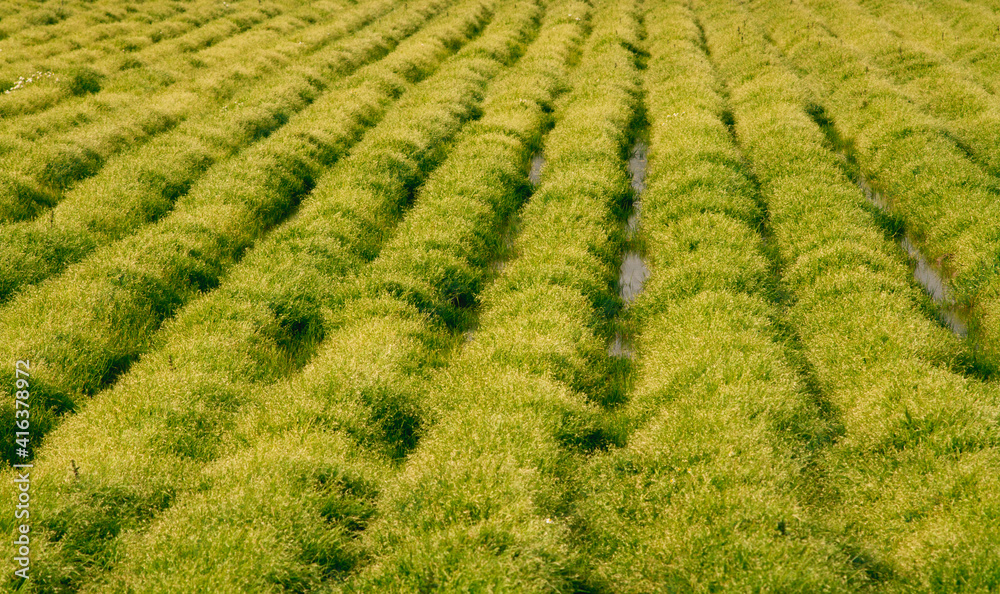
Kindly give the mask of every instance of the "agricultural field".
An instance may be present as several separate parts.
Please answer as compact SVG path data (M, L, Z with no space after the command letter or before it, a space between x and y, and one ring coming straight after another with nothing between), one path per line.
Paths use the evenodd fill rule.
M640 593L665 592L1000 592L1000 0L5 0L0 8L0 460L3 591L31 593L453 592Z

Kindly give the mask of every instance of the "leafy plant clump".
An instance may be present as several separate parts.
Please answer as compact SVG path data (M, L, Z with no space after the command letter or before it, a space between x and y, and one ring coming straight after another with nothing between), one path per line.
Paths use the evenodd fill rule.
M101 90L101 84L104 78L103 74L89 67L81 67L71 74L69 80L69 87L72 94L79 96L96 93Z

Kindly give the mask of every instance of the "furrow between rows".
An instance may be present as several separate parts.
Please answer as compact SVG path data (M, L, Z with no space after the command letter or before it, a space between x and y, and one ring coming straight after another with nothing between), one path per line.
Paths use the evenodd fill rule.
M765 243L757 230L766 215L754 199L755 187L725 123L727 108L690 11L679 5L656 5L646 14L650 57L645 77L651 138L648 184L642 200L643 223L640 231L652 276L628 312L629 323L638 333L632 394L617 420L627 446L596 454L586 465L579 480L584 492L575 509L589 558L601 578L619 592L682 591L846 591L852 572L847 553L825 538L803 496L805 473L812 450L828 438L829 429L786 344L791 339L782 328Z
M364 544L377 555L342 587L343 592L403 592L434 588L452 591L593 591L586 560L576 549L567 520L568 506L576 487L574 472L582 455L606 444L598 407L589 401L585 390L595 390L599 371L607 363L604 303L612 303L619 227L613 212L628 193L625 155L640 90L635 53L641 34L637 6L627 2L596 2L594 27L574 76L575 87L556 111L557 123L545 141L546 162L540 185L523 211L515 257L506 264L496 282L484 291L478 330L455 359L435 377L426 399L435 420L394 479L378 497L377 518L364 533Z
M127 528L138 530L183 492L208 489L213 481L235 476L231 467L222 477L201 473L202 465L226 453L257 456L261 450L246 450L268 436L251 422L263 398L287 391L268 385L297 370L324 345L311 369L322 374L316 381L338 381L323 360L344 353L338 328L367 306L356 297L358 291L367 292L377 276L362 273L388 239L414 188L444 155L441 150L476 111L489 78L515 58L537 23L537 6L506 7L479 39L464 48L437 73L411 90L374 130L324 177L297 215L258 245L217 290L187 307L161 332L161 347L133 368L115 388L99 396L81 415L67 422L49 444L39 466L50 470L41 474L40 511L49 539L43 555L71 563L67 570L74 581L90 581L81 552L99 550L84 557L95 560L120 546L114 537ZM336 552L344 544L322 526L295 521L282 530L304 530L305 549L299 559L280 558L280 569L221 574L201 556L181 560L197 570L198 577L144 561L145 545L122 549L127 567L99 579L124 580L147 592L175 587L190 579L239 591L240 583L311 583L350 565L351 554ZM483 5L469 3L460 5L436 33L418 35L409 50L438 44L437 59L441 60L445 44L456 45L486 18ZM68 484L60 479L66 455L80 465L80 480ZM440 177L439 200L446 200L463 167ZM354 319L367 332L385 311L374 306L367 319ZM389 310L409 310L415 322L422 316L401 298ZM258 543L238 537L248 555ZM274 559L249 557L246 563L271 564ZM95 531L108 536L95 543L87 540ZM332 482L322 498L340 493ZM318 494L309 490L297 494L307 501ZM498 166L507 171L515 166L505 161ZM270 476L261 480L279 481L284 475ZM55 572L43 579L65 579ZM326 442L309 438L314 447ZM153 538L169 536L154 530ZM470 141L468 151L481 146ZM343 305L353 295L354 306ZM306 459L287 460L291 466Z
M949 370L955 355L954 337L924 317L895 246L884 238L862 194L839 169L838 158L824 146L823 133L806 112L802 81L787 69L746 10L721 2L698 2L712 56L731 89L735 130L760 182L784 269L782 282L793 297L787 319L800 338L823 395L830 402L842 428L834 441L817 460L822 469L813 475L822 482L816 503L824 507L826 528L845 550L856 550L858 568L882 591L972 590L997 588L996 524L990 520L998 506L996 473L987 471L1000 456L996 389Z
M997 181L970 160L952 141L942 136L934 122L909 102L887 81L869 70L836 39L817 26L812 26L799 6L764 0L758 0L748 6L788 61L804 75L804 83L818 92L823 107L844 138L853 144L862 173L887 200L889 212L901 220L914 244L935 267L952 292L956 310L968 319L968 330L981 366L989 370L997 367L1000 356L1000 259L1000 239L995 222L1000 219Z
M226 271L243 257L244 252L294 211L328 166L342 156L370 126L381 120L388 107L412 83L434 73L445 58L477 33L488 17L488 5L476 4L432 22L383 60L364 68L310 106L298 119L240 157L217 168L183 199L170 216L124 240L99 249L85 261L68 269L66 273L23 293L4 307L0 327L5 359L31 358L38 406L37 435L41 437L61 413L75 409L82 400L114 382L140 355L154 346L156 329L185 303L218 286ZM387 177L385 191L393 190L412 163L393 161L390 148L388 153L350 171L375 183L386 177L379 167L395 168L394 176ZM430 0L409 10L410 21L424 22L439 2ZM372 241L377 229L358 229L365 233L350 240L357 249ZM357 150L378 150L378 133ZM4 415L13 415L13 408L4 408ZM355 165L365 157L352 158Z
M267 30L264 37L238 36L218 52L218 58L195 79L182 80L163 89L146 88L150 80L162 77L140 68L123 89L111 89L35 118L23 118L14 124L24 137L0 140L4 146L4 172L0 187L0 219L7 223L49 217L24 225L4 225L5 233L46 232L81 224L71 216L83 205L100 205L142 191L168 202L184 192L191 180L217 161L273 131L336 80L365 62L387 53L400 38L385 26L367 26L376 19L398 20L388 15L393 5L389 1L376 0L341 14L339 18L303 30L305 40L319 34L322 41L307 46L296 37L286 42ZM152 215L141 212L128 213L140 224ZM253 62L239 58L252 48L257 54ZM278 76L266 76L280 69Z

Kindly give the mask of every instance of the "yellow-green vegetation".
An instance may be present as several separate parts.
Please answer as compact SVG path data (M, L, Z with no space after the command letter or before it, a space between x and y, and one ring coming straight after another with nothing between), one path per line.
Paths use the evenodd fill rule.
M0 302L20 288L38 282L85 257L97 247L125 237L167 214L198 180L246 166L249 153L274 150L268 148L280 139L248 151L249 147L273 133L327 91L351 86L337 83L356 69L389 53L401 39L411 34L446 3L440 0L418 4L415 10L401 10L383 17L376 25L314 54L283 76L270 77L240 92L233 102L201 117L189 119L173 131L106 163L99 174L67 193L59 205L35 221L1 226ZM327 27L326 34L337 38L344 27ZM294 120L293 127L314 117L307 113ZM354 24L361 24L373 15L363 13ZM239 153L231 163L224 160Z
M911 239L950 284L956 305L969 319L969 329L983 366L995 371L1000 364L1000 237L995 221L1000 220L1000 183L969 158L958 144L941 132L936 120L922 111L883 76L855 56L836 38L811 20L799 5L773 1L753 2L752 12L783 54L805 74L805 83L815 90L822 105L841 137L848 143L862 172L885 196L890 211L903 222Z
M651 141L647 187L642 196L641 232L653 278L628 312L629 322L639 333L634 387L622 415L628 446L592 457L578 481L587 492L576 505L586 549L603 580L619 592L756 591L836 592L854 584L848 551L841 550L815 529L815 511L802 503L810 458L829 438L829 427L796 367L779 324L771 266L760 231L765 218L725 122L726 108L690 12L680 4L651 7L646 17L649 59L644 78Z
M442 258L449 257L452 272L470 277L481 273L497 239L487 240L523 195L529 140L537 137L546 117L541 104L523 102L524 95L554 87L550 75L532 64L530 54L524 67L518 66L488 91L483 117L465 132L446 161L430 177L402 225L371 266L361 269L356 285L342 288L347 300L342 315L332 322L310 366L276 386L260 385L244 405L224 455L201 471L199 480L209 480L211 487L177 496L177 502L140 535L121 544L125 559L110 579L143 590L162 590L192 582L225 588L259 588L274 578L265 575L276 566L273 558L260 555L255 540L235 543L233 536L247 530L268 536L280 558L298 557L281 569L305 582L337 577L356 563L361 551L349 536L365 525L372 501L358 502L360 492L332 490L323 501L303 490L292 475L275 475L266 489L253 500L234 498L228 485L255 479L253 466L236 467L233 462L273 450L290 428L317 445L329 440L349 459L363 453L376 464L355 476L369 485L368 495L393 475L380 453L399 454L412 445L420 420L414 414L419 378L450 343L443 319L425 307L413 307L412 292L402 293L381 282L386 270L424 285L424 302L463 298L463 286L437 282L440 268L413 259L433 245ZM468 46L467 65L482 62L490 47L513 47L520 30L529 30L539 7L518 2L497 16L480 43ZM324 572L309 567L318 544L304 524L292 525L280 516L260 516L271 498L290 502L289 513L324 516L329 534ZM534 55L559 49L560 40L544 29L532 48ZM222 548L241 561L223 573L207 562ZM177 459L171 477L199 471L182 459ZM500 148L487 148L503 129L510 135ZM335 461L334 477L350 471L347 465ZM510 116L518 113L531 116L512 126ZM231 528L220 532L209 527L218 520ZM469 176L469 171L480 167L484 177ZM350 510L350 514L338 515L337 509Z
M70 127L85 119L89 121L107 115L107 110L99 112L98 107L116 108L131 100L180 85L221 83L225 78L213 76L200 80L205 73L215 70L225 72L227 66L239 73L250 65L242 63L249 52L261 54L252 56L258 60L274 53L311 52L323 46L321 40L308 32L317 30L316 25L333 25L340 21L350 22L350 18L333 20L332 16L377 7L380 2L371 2L351 9L334 0L308 4L298 4L295 8L204 48L189 52L165 45L155 53L150 50L131 53L127 63L101 76L95 94L69 95L58 105L31 116L20 118L26 125L13 125L9 119L0 126L4 133L30 138L32 134ZM20 87L25 88L32 84L24 80ZM227 90L224 85L213 94ZM308 41L319 42L319 46L312 46ZM237 59L241 51L243 59ZM9 89L10 93L20 92Z
M34 6L13 11L15 2L4 3L5 13L0 15L0 60L9 67L75 52L77 61L88 53L107 54L113 47L120 52L126 47L113 45L119 36L144 45L174 38L234 11L216 3L197 3L192 6L184 2L173 1L136 3L130 6L124 6L112 1L98 2L61 2L58 7L35 1Z
M106 42L104 53L93 44L79 51L56 55L39 61L32 52L22 64L11 64L5 73L17 71L27 79L36 71L53 72L54 77L47 77L0 96L0 115L6 117L33 113L49 108L67 98L99 91L105 78L142 64L145 54L162 59L202 49L276 16L296 4L296 0L271 0L267 3L242 0L230 6L225 1L220 11L216 3L203 3L204 15L191 15L180 22L187 22L189 30L178 37L150 47L146 52L141 49L152 40L135 39L131 43L117 44L112 41ZM15 80L11 85L2 90L12 90L17 85ZM134 52L138 55L127 55Z
M66 192L99 171L116 153L130 153L113 164L130 171L129 179L139 178L163 193L182 191L181 183L155 185L165 174L130 172L166 158L178 161L160 169L188 171L184 157L200 166L194 171L202 171L219 157L270 131L254 120L266 119L266 114L253 114L265 105L290 101L290 97L314 95L362 61L384 55L405 32L375 26L340 40L380 16L391 23L397 19L384 17L393 4L384 0L360 6L341 14L341 19L314 25L285 41L280 40L307 23L299 18L284 27L274 26L234 37L199 54L198 62L205 64L196 75L159 70L156 75L137 67L130 78L104 87L100 93L18 121L18 125L0 137L5 174L0 190L0 220L13 221L35 218L65 197ZM96 181L97 187L84 188L77 200L93 201L95 191L114 194L135 191L128 188L107 187L107 182ZM156 146L139 149L146 141L182 124L181 129L161 139ZM253 61L237 58L255 48ZM266 76L279 68L284 72L278 76ZM155 81L167 86L161 91Z
M543 145L548 159L541 184L524 209L514 258L482 296L483 310L477 330L455 360L436 377L426 399L434 421L394 480L386 486L376 504L377 517L362 538L374 559L344 584L343 590L360 592L465 591L590 591L592 584L586 561L575 548L566 514L581 456L608 442L600 423L599 409L585 391L599 389L592 379L605 358L603 309L595 306L611 299L617 224L613 211L629 190L624 160L639 89L636 55L630 50L640 42L639 10L630 2L597 2L594 7L593 29L573 78L574 88L556 115L558 121ZM581 6L569 5L567 17L580 18Z
M1000 456L996 389L948 370L954 353L948 331L933 323L921 312L897 248L883 237L859 190L846 178L834 154L824 147L823 131L808 117L799 84L743 11L724 2L699 2L709 49L730 87L735 131L761 185L783 270L783 284L794 299L787 318L801 339L804 354L815 373L818 388L842 429L819 463L822 482L816 499L829 510L824 518L833 534L848 546L857 547L869 577L888 591L987 591L1000 585L996 561L998 486L996 474L987 470Z
M355 282L341 278L377 254L410 191L443 154L435 148L448 139L476 107L482 85L506 63L512 61L537 20L527 6L511 9L431 78L408 93L379 126L322 180L297 215L250 255L212 296L186 307L164 334L167 342L154 357L145 359L113 391L76 419L92 418L83 427L108 424L100 444L78 432L70 441L83 437L84 450L70 455L88 467L96 479L103 468L119 467L95 484L59 485L50 500L55 510L50 519L53 561L81 555L84 546L66 546L104 528L114 537L121 528L148 519L148 510L164 503L163 496L205 484L193 476L201 469L194 463L211 461L223 445L217 433L235 425L234 414L250 397L243 390L272 381L294 369L319 341L339 324L356 324L327 340L337 346L324 359L336 358L344 352L344 336L386 322L377 318L407 304L386 304L359 319L323 320L330 307L356 292ZM402 254L419 230L431 234L435 227L423 229L435 213L433 201L412 216L391 253ZM483 5L463 5L440 29L460 32L485 17ZM461 163L461 142L455 170L438 175L438 200L447 200L472 163ZM169 401L137 399L136 394L153 394L165 380L180 388L175 409ZM241 567L228 578L205 572L205 580L272 579ZM108 510L103 495L111 489L134 502L117 510ZM218 376L219 357L243 358L246 367L227 370L228 379ZM495 167L508 177L521 168L519 160L500 159ZM40 578L46 583L79 582L86 577L56 573ZM317 579L306 550L303 567L287 569L302 574L301 579ZM192 577L176 566L173 571L149 579L183 580ZM519 192L519 184L497 198L500 211ZM190 397L202 398L201 410L183 411ZM198 437L186 436L191 420L206 429ZM331 572L350 560L336 554L329 560ZM392 432L392 402L385 402L387 432ZM343 378L335 374L306 380L322 384ZM471 153L481 142L473 131L467 144ZM430 47L434 38L425 34L413 42ZM478 231L488 233L491 219L486 216ZM394 175L377 175L389 163ZM322 374L331 372L330 365L315 366ZM457 210L456 215L474 216L475 211ZM240 440L264 439L252 433ZM301 547L328 546L318 541ZM453 251L466 247L456 239ZM62 434L75 434L71 425ZM261 396L275 388L261 388ZM366 378L361 372L347 377ZM364 307L352 307L359 316Z
M476 34L489 15L488 4L476 3L424 29L388 57L356 73L314 103L266 141L215 169L178 202L171 214L133 236L101 248L63 274L23 292L5 306L0 335L10 337L4 345L11 352L34 352L33 384L38 404L36 440L62 411L73 410L81 397L95 393L113 381L141 354L150 348L155 330L183 304L218 285L222 276L259 237L287 217L310 191L325 168L341 156L411 82L428 76L448 54ZM380 184L379 172L401 148L376 133L347 165L357 183ZM456 87L458 106L471 111L477 98L476 87ZM351 240L360 247L367 247L379 233L380 223ZM396 165L401 176L414 164L405 162ZM419 178L405 177L394 184L415 183ZM409 17L425 18L419 6ZM13 404L4 412L13 419ZM454 107L446 113L458 118Z
M973 75L950 60L931 52L921 44L901 40L885 22L874 18L870 12L848 0L805 0L804 5L809 8L817 23L844 42L847 49L873 67L882 69L905 96L943 120L942 126L962 148L994 175L1000 174L1000 152L995 133L1000 127L1000 99L976 82Z
M994 94L1000 89L1000 17L987 7L958 0L862 0L861 4L883 20L891 31L900 38L919 44L931 52L942 54L971 74L974 80Z
M48 593L426 592L1000 592L1000 231L999 0L5 0L0 12L0 482L14 487L17 507L0 508L2 591Z

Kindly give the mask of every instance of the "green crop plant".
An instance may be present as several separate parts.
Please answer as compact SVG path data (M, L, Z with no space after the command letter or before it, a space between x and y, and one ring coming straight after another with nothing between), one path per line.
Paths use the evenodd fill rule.
M105 80L100 93L90 101L69 99L42 113L14 118L3 123L4 136L35 140L80 124L107 117L116 110L129 106L131 101L178 86L185 86L204 92L211 98L220 99L224 93L232 93L233 77L247 76L261 59L273 61L283 56L292 57L323 48L323 40L314 38L317 29L332 41L336 39L338 28L351 25L355 18L352 13L377 10L381 2L374 2L348 10L339 9L340 19L318 24L315 19L327 20L338 7L320 3L285 13L193 54L182 54L176 51L167 51L160 55L136 54ZM253 62L243 63L250 52L259 53ZM308 46L300 42L310 40Z
M115 52L116 63L108 65L88 61L83 68L95 67L101 72L100 93L93 97L73 98L71 92L55 106L41 113L8 119L6 133L17 137L48 132L55 128L70 129L79 124L113 116L115 112L149 94L163 91L163 87L186 87L190 90L200 91L212 86L205 94L205 101L221 100L225 94L234 91L232 78L244 75L256 68L274 67L273 60L283 54L295 55L305 49L302 45L282 42L276 34L283 29L287 33L307 25L309 15L322 14L323 5L287 12L276 18L266 20L249 29L230 23L232 36L218 39L218 44L192 54L183 52L177 47L162 47L160 52L144 51L129 53L124 60L120 59L121 50ZM55 85L72 85L79 66L62 67L47 62L41 70L55 74ZM155 117L157 111L170 113L169 103L161 99L161 105L146 105L153 113L139 111L131 114L131 120ZM245 57L249 48L261 51L257 63L244 64L242 60L232 60L232 51L241 49ZM279 53L263 51L269 46L276 46ZM15 92L6 99L22 95L26 88ZM4 152L9 152L13 146L7 144ZM50 75L47 82L54 83Z
M385 478L391 475L391 467L382 459L356 447L343 432L296 429L260 440L255 446L203 469L198 478L206 490L197 496L179 501L156 522L154 535L130 530L118 547L128 551L122 562L105 580L87 584L93 589L120 589L149 592L185 591L228 592L308 591L329 585L358 564L364 555L357 542L357 533L365 528L374 512L375 500Z
M120 385L96 399L85 414L94 415L111 431L122 428L135 436L113 456L127 473L98 474L98 465L110 460L107 452L92 458L81 452L81 465L86 461L90 479L100 484L78 485L54 500L53 526L103 523L114 526L143 519L160 494L177 491L185 476L199 468L190 462L212 460L224 444L211 437L234 423L232 416L255 381L263 385L301 366L316 346L296 344L310 338L317 342L334 328L324 329L325 312L353 288L351 277L379 247L412 189L441 156L432 148L454 134L480 98L478 90L506 62L517 56L520 41L531 31L534 19L529 10L510 12L474 44L465 47L434 76L412 90L348 157L335 165L304 204L299 214L257 247L220 288L184 309L161 333L164 346L123 378ZM486 18L484 5L459 5L451 18L436 26L439 37L448 29L470 33L469 24ZM126 506L111 516L99 514L102 499L93 502L89 494L108 491L127 492L144 506ZM156 389L169 375L185 386L176 395L199 393L203 403L186 412ZM419 48L436 45L439 59L449 51L433 37L433 32L417 36L400 51L419 56ZM369 312L361 321L361 331L372 331L368 322L385 323L386 310ZM115 411L123 402L136 407L131 422ZM138 442L157 454L154 458L136 457L133 446ZM377 175L390 160L398 160L394 176ZM62 545L53 542L53 555L69 558L78 551L59 552ZM92 443L87 448L96 454L105 447ZM341 347L327 354L335 358L343 352ZM509 172L512 165L505 160L499 166ZM319 366L317 372L334 371L333 367ZM146 429L136 434L136 422L142 423ZM191 426L205 429L190 435ZM439 192L445 193L454 186L445 185ZM74 504L64 506L67 494ZM154 408L162 413L147 416ZM298 268L298 275L285 274Z
M995 223L1000 215L1000 202L996 201L997 181L971 162L955 143L941 135L935 122L921 112L884 78L878 76L848 52L841 43L817 26L813 27L799 7L769 2L754 2L752 10L787 58L807 75L805 80L817 93L839 134L850 141L862 173L887 197L889 210L904 223L909 237L930 262L934 262L950 287L957 309L965 314L979 364L989 372L1000 364L1000 318L996 315L1000 292L1000 242Z
M891 30L901 38L921 45L933 52L939 52L973 75L975 81L994 94L1000 89L1000 32L1000 17L984 6L953 0L916 1L903 3L898 0L862 0L861 4L891 25Z
M4 94L0 104L0 113L6 118L34 113L47 109L66 99L80 94L81 90L74 87L75 74L83 67L92 67L103 76L119 70L123 64L129 63L130 57L123 56L122 49L109 47L108 56L105 60L94 60L96 51L82 47L80 51L36 62L27 70L55 70L60 76L44 84L34 84L9 94ZM186 38L218 37L227 33L235 33L239 26L224 16L214 22L205 23L191 30L184 36L170 42L178 46L182 46ZM254 13L254 20L258 22L268 17L265 11L254 7L246 9ZM272 10L276 8L272 3L267 7ZM79 54L73 61L69 56Z
M62 55L86 46L103 48L102 42L116 40L119 36L138 38L160 35L161 40L178 35L208 19L223 15L226 9L217 5L202 4L191 10L177 3L161 2L142 3L140 10L130 12L119 6L113 6L106 3L91 3L73 10L71 15L54 26L38 27L28 26L27 19L31 17L25 12L0 15L0 60L9 67L15 67L36 60ZM200 12L200 17L192 18ZM6 7L13 3L4 3Z
M736 134L760 183L783 267L782 282L793 299L787 321L801 339L803 352L815 373L817 390L828 400L841 432L820 459L822 481L817 498L827 509L825 523L848 550L856 547L867 574L886 591L985 590L998 586L998 564L995 556L997 495L995 474L983 470L1000 455L995 388L949 370L957 349L953 335L924 316L898 249L883 237L863 196L840 169L837 156L824 146L824 134L808 115L798 79L788 71L747 12L720 2L698 3L712 57L730 85Z
M524 94L552 92L551 70L540 69L566 57L565 46L579 39L580 22L569 26L562 17L543 24L541 33L522 63L489 87L482 120L472 125L418 194L415 206L376 260L359 277L359 291L334 316L336 322L303 372L276 386L260 386L238 421L230 449L241 460L245 447L265 451L289 429L319 437L336 431L362 443L370 456L396 452L415 436L408 434L420 382L451 341L440 316L423 314L380 280L384 271L391 269L400 277L433 281L435 272L406 257L425 247L431 233L439 252L453 255L456 267L471 270L477 265L466 249L483 261L491 243L477 238L495 231L505 211L510 211L523 193L529 143L519 136L537 137L546 117L541 104L530 109L523 100ZM243 502L230 496L224 484L217 484L208 492L190 492L140 537L124 545L126 562L112 578L141 589L169 587L177 578L148 562L145 551L156 550L167 556L172 567L195 567L200 557L219 546L232 547L232 536L199 531L209 518L224 517L237 532L246 521L262 526L254 510L243 510ZM205 580L219 584L243 583L274 563L252 546L239 546L230 551L242 569L223 576L206 574ZM270 488L273 497L296 500L310 514L323 512L294 481L277 479ZM310 549L310 531L273 525L281 535L280 550ZM538 7L513 5L508 16L498 15L496 25L510 19L524 27ZM212 463L210 473L227 468L240 474L230 479L238 483L254 469L236 470L228 456ZM498 148L491 144L499 135L489 121L506 126L511 134ZM486 31L483 45L510 45L499 34ZM511 127L510 112L532 115ZM442 300L455 291L448 285L437 286ZM393 475L387 470L371 480L381 485ZM196 544L179 546L188 534L197 534ZM460 206L449 210L446 221L438 218L445 206ZM468 175L478 164L485 176ZM175 472L189 472L179 463Z
M5 175L0 196L0 219L15 221L37 217L49 206L61 200L66 191L100 171L110 157L125 151L134 156L144 142L189 120L196 127L221 128L236 110L257 96L282 102L281 92L291 86L309 86L314 94L357 65L359 58L382 56L397 38L378 30L379 44L371 44L372 31L357 31L379 17L384 17L392 6L390 2L371 2L347 12L336 22L318 25L302 33L308 39L317 32L323 34L322 42L306 45L294 40L281 44L277 35L242 35L228 39L224 46L216 46L209 64L195 73L151 75L146 69L135 69L135 77L89 100L62 106L17 122L5 146ZM219 130L213 144L223 144L215 153L230 152L242 144L241 130ZM269 41L273 51L264 51L250 64L235 57L253 48L265 50ZM168 82L181 79L161 90L148 82L159 77ZM283 66L288 74L268 78L266 75ZM177 146L159 149L177 158ZM105 188L111 195L126 194L131 191ZM182 130L177 133L190 136L192 130ZM153 62L162 70L163 60ZM129 178L143 177L130 172ZM377 49L363 46L380 45Z
M974 81L974 75L949 60L941 58L920 45L903 41L884 23L874 18L869 11L846 0L810 0L803 4L812 9L816 21L844 42L846 48L860 60L883 71L886 77L909 98L932 115L941 119L941 125L972 158L994 175L1000 174L1000 150L996 142L996 131L1000 129L1000 100Z
M368 62L386 55L401 39L411 34L443 4L437 0L416 11L404 10L386 17L370 31L365 30L315 54L301 69L294 69L285 76L265 80L239 94L235 104L189 120L170 133L112 160L99 174L68 193L62 203L51 211L49 217L7 226L0 242L0 253L9 255L0 266L0 301L10 297L16 290L44 279L82 259L99 246L127 237L167 214L215 162L225 171L225 159L276 131L331 86Z
M374 555L369 564L346 582L342 590L402 592L434 588L452 591L577 591L591 586L583 560L573 546L565 516L579 455L605 445L598 407L574 387L595 387L582 379L606 356L605 311L594 305L610 298L615 219L612 213L628 188L624 158L639 94L639 80L634 49L639 47L641 29L635 4L608 1L594 6L593 29L573 77L574 87L556 112L557 124L545 141L546 164L543 181L524 209L514 258L484 292L478 328L456 358L436 376L426 398L433 423L407 459L398 477L386 486L376 505L376 517L362 538ZM573 6L564 19L587 18Z
M633 394L620 414L627 426L627 446L594 455L577 480L586 493L575 506L588 556L602 580L619 592L682 591L847 591L851 572L847 553L825 539L814 523L816 511L803 502L811 451L829 431L785 342L790 340L779 327L771 267L758 227L764 218L742 158L725 123L726 106L689 10L679 5L655 5L646 14L650 58L644 74L651 145L640 227L652 276L627 313L639 333Z
M54 71L63 75L46 83L33 85L17 92L3 95L0 101L0 113L4 118L34 113L47 109L67 98L80 94L80 89L74 87L75 73L82 67L88 67L105 76L118 71L136 57L127 55L118 47L109 48L107 59L94 61L94 52L85 48L81 49L81 56L76 60L68 60L69 56L60 56L53 59L35 62L28 70ZM259 3L244 2L226 11L217 18L206 22L201 22L183 35L164 43L163 48L154 46L148 49L161 50L169 46L173 52L189 52L206 47L245 30L253 25L275 16L282 11L282 5L296 0L271 0L266 6ZM170 54L160 52L159 57Z
M296 120L237 159L224 163L202 179L169 216L125 240L105 246L57 278L26 291L6 305L0 334L11 336L10 352L27 353L37 361L34 387L42 409L37 420L40 435L61 411L73 410L76 398L95 393L112 382L148 347L157 327L184 303L216 287L226 270L242 257L243 251L286 217L312 187L324 168L341 156L411 82L433 73L447 55L475 34L488 16L486 6L469 7L412 38L383 60L360 70L299 114ZM373 184L383 177L372 170L392 163L392 156L380 156L363 167L364 153L350 161L354 175ZM472 80L454 87L456 105L470 111L476 96ZM390 151L401 141L389 137L379 146L379 131L359 150ZM413 160L397 160L398 175L415 176ZM428 121L446 133L456 120ZM370 196L367 206L377 207L380 194ZM356 237L355 244L360 249L371 237ZM411 19L425 19L419 7L411 13ZM392 184L384 189L400 191ZM93 296L80 300L81 293Z
M963 592L1000 590L1000 483L1000 345L1000 180L995 143L999 0L7 0L0 2L0 356L0 480L19 488L17 514L0 512L0 527L19 548L30 532L30 580L23 556L6 555L0 589L23 592Z

